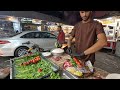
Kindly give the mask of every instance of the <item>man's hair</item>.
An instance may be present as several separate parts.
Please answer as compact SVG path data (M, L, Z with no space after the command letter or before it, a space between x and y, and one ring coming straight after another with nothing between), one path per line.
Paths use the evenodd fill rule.
M63 27L59 26L57 27L61 28Z

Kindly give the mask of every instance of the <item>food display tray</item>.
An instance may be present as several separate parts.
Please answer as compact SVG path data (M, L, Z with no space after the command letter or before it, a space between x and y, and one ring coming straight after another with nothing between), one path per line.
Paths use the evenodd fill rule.
M16 74L16 70L14 64L14 60L19 59L24 57L18 57L16 58L10 59L10 79L16 79L14 78ZM52 67L50 68L52 68L54 72L58 72L59 70L59 66L57 66L57 65L53 63L49 60L46 58L40 53L40 57L47 61L47 62L51 63ZM39 78L37 79L43 79L49 76L50 74L50 73L46 75Z

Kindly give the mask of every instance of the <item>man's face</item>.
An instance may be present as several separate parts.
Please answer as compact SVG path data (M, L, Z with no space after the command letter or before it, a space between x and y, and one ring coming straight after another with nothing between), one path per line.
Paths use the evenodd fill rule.
M92 11L80 11L80 15L83 21L87 21L90 17L91 19L91 15Z
M62 29L59 27L56 29L59 31Z

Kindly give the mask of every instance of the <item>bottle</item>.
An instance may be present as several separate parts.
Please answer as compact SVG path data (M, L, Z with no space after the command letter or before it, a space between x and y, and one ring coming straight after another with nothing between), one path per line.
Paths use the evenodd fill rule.
M85 63L87 65L85 66L89 66L88 67L91 72L94 72L94 67L92 65L91 61L89 60Z

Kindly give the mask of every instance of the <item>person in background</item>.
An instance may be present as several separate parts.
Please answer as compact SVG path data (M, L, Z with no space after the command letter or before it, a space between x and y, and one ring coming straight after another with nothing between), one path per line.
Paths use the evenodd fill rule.
M59 32L57 38L57 42L60 46L61 45L65 43L65 33L63 31L61 26L58 26L58 30L57 31Z
M82 21L78 22L74 27L74 28L71 33L71 36L69 37L68 44L68 48L67 50L68 54L72 53L71 44L74 37L75 39L75 45L76 51L75 51L79 56L81 61L82 60L84 62L88 61L89 60L91 61L92 65L94 65L95 59L95 52L96 52L101 49L105 46L107 45L107 39L105 34L103 28L102 24L97 21L94 21L92 17L93 17L93 12L91 11L81 11L79 12L82 19Z

